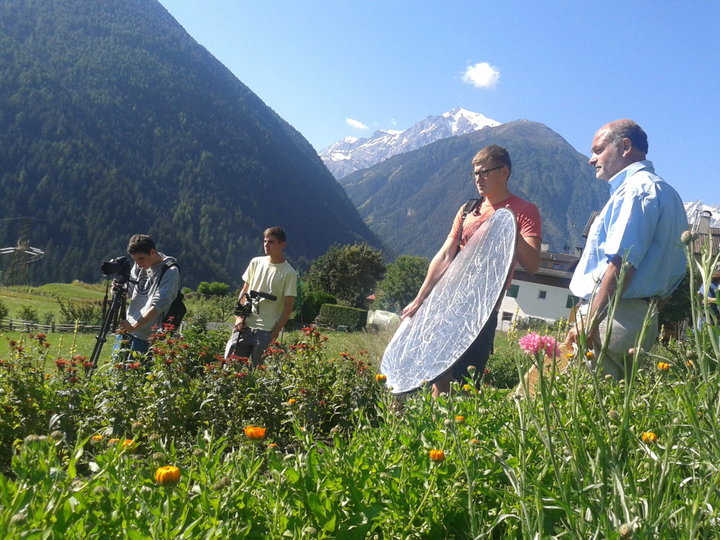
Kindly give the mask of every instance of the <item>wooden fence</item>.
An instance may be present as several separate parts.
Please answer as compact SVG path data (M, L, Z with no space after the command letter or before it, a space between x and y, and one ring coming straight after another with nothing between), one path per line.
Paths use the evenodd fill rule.
M99 333L100 329L100 325L93 325L82 322L72 323L55 323L45 324L9 318L0 318L0 329L15 331L30 332L51 333L64 332L71 333L76 331L80 333Z

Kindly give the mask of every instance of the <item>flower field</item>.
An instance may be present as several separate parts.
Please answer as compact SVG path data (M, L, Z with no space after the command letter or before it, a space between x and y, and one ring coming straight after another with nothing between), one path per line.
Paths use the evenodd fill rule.
M456 386L450 395L433 400L426 389L398 399L388 392L378 370L378 354L355 350L331 355L328 339L314 328L306 328L290 346L273 346L262 368L251 370L244 359L218 359L225 335L190 331L181 338L159 335L155 345L155 362L149 367L140 359L125 365L106 364L92 371L83 357L58 358L39 334L0 344L0 467L0 536L7 538L711 538L720 536L720 379L720 331L707 323L678 342L635 353L633 374L620 383L594 375L586 367L587 352L581 347L566 373L545 370L542 354L555 351L553 336L514 336L510 352L520 374L534 362L542 369L535 399L516 398L511 390L492 387ZM708 313L698 300L692 311L696 318Z

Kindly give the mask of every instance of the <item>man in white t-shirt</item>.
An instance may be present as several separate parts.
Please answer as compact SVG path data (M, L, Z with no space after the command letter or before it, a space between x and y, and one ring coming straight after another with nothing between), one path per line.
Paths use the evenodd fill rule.
M241 306L251 302L253 309L246 315L236 316L233 332L226 345L225 357L235 356L250 358L254 366L259 365L264 351L271 342L276 340L291 314L297 292L297 273L285 259L286 236L284 230L279 227L271 227L264 232L264 248L265 256L253 258L243 274L244 283L238 301Z

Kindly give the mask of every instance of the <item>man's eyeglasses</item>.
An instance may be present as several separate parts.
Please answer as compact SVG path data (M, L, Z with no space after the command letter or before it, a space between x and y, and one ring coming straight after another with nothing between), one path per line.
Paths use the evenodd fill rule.
M488 174L493 171L496 170L503 168L506 165L502 165L487 169L482 169L473 171L473 176L477 178L487 178Z

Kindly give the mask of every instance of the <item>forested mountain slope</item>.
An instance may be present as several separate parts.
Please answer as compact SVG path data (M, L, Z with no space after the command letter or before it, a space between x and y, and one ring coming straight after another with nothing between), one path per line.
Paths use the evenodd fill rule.
M140 232L153 234L162 250L179 258L185 284L192 286L203 279L237 283L249 257L259 254L261 232L268 226L281 225L289 234L288 255L296 261L311 260L332 244L366 241L378 247L379 242L365 225L340 185L334 180L308 142L183 30L156 0L2 0L0 12L0 247L14 245L25 223L31 245L46 250L46 256L33 266L33 282L98 279L100 260L123 254L129 235Z
M372 230L395 252L431 257L441 245L450 229L452 219L466 199L479 197L472 178L471 160L478 150L490 144L498 144L508 149L513 165L509 186L512 192L535 203L540 209L543 221L543 239L553 251L574 252L575 247L584 245L583 229L592 211L600 209L609 196L607 183L596 178L585 157L574 149L558 134L543 124L520 120L441 140L414 151L392 157L372 167L353 173L342 180L346 190Z

